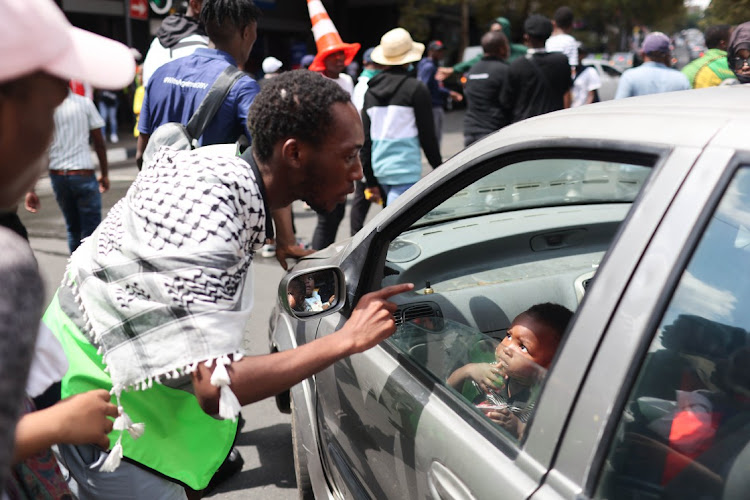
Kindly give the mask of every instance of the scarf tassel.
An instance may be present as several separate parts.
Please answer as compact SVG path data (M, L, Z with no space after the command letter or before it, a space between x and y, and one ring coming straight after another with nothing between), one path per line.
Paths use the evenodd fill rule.
M102 472L114 472L119 466L123 457L122 440L123 433L127 430L132 439L136 440L142 436L145 430L145 423L134 423L129 416L121 407L118 408L120 414L115 420L113 424L113 431L120 431L120 435L117 440L115 445L109 453L106 459L99 469Z
M216 387L220 387L219 412L219 417L226 420L235 420L239 414L241 406L236 396L230 388L231 380L225 366L231 363L227 356L216 359L216 367L210 379L211 384Z
M112 472L116 470L119 466L121 462L123 456L123 452L121 443L122 437L122 433L117 441L115 445L109 453L106 459L99 469L100 472Z

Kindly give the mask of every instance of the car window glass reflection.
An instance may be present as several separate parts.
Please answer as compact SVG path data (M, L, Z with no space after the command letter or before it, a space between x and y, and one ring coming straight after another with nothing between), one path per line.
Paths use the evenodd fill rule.
M543 382L569 320L595 277L598 266L651 171L649 167L627 163L577 158L542 158L504 165L441 200L434 200L433 208L391 241L387 252L382 286L410 281L417 285L413 293L402 297L396 317L403 324L392 340L439 381L459 393L469 410L464 418L487 417L514 439L521 439L532 416Z
M632 202L650 173L650 168L636 165L585 159L536 159L509 165L495 171L459 191L428 213L412 226L417 227L458 218L537 207L570 205L587 203Z
M742 169L734 178L709 224L675 292L649 349L616 431L616 437L607 457L596 495L600 498L744 498L750 486L747 470L750 466L750 307L750 280L742 278L750 275L750 169Z
M571 310L557 304L546 303L533 306L516 317L501 340L494 339L461 324L438 317L424 317L402 324L393 338L394 342L416 361L448 386L460 393L466 402L504 430L514 439L520 439L532 414L544 378L572 316Z

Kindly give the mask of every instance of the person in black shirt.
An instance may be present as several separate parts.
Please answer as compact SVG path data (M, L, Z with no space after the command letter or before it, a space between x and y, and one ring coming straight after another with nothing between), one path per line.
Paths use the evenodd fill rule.
M507 37L500 31L491 31L482 36L481 43L484 55L465 75L464 93L467 103L467 107L464 120L464 145L468 146L483 137L507 125L509 121L500 105L500 95L507 81L508 65L505 61L508 56L509 49Z
M572 86L571 71L567 57L560 53L550 53L545 51L545 42L552 32L552 23L545 17L534 13L524 22L524 42L528 49L526 56L518 58L511 63L508 73L508 84L504 86L501 98L501 106L512 123L528 118L564 108L565 99Z

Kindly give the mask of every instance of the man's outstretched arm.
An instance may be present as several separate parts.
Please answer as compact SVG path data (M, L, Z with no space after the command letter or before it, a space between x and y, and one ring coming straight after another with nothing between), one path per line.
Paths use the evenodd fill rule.
M242 405L250 404L282 392L345 357L367 350L393 334L396 328L393 316L397 306L387 299L392 296L412 290L415 285L408 283L388 287L363 295L349 319L340 330L294 349L266 355L245 357L227 367L231 378L231 388ZM205 412L212 415L218 413L219 389L210 384L212 369L199 362L198 368L192 376L196 397Z

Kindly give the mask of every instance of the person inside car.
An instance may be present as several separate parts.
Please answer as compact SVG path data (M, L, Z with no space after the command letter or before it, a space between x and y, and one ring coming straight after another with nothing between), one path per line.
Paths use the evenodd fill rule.
M299 277L290 281L288 285L287 295L289 304L292 309L296 311L304 311L305 291L305 285Z
M527 422L533 410L538 394L539 383L550 365L573 313L562 305L551 303L542 303L533 306L516 317L509 328L505 337L495 349L495 362L470 363L455 370L447 379L447 384L471 399L493 421L500 425L513 435L520 438L523 434ZM465 387L466 382L470 383L470 387Z

